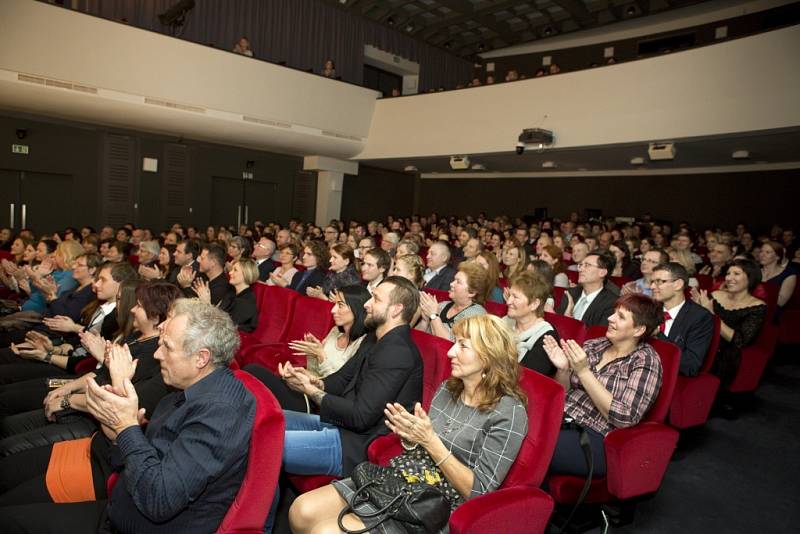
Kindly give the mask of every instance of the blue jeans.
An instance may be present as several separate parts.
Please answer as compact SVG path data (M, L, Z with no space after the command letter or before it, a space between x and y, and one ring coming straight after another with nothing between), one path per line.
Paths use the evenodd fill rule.
M286 429L283 456L283 466L286 473L301 475L319 475L342 476L342 449L340 432L337 426L321 422L319 415L284 410Z

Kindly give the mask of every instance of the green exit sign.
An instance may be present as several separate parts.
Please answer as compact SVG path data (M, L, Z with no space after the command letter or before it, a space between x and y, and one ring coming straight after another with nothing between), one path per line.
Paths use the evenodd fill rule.
M12 153L17 154L25 154L25 155L29 154L29 147L28 145L16 144L12 144Z

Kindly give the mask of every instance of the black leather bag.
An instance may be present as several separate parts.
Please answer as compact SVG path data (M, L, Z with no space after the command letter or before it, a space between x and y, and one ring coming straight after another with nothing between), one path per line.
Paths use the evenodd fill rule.
M352 474L352 480L357 489L346 506L340 513L338 519L339 529L348 534L362 534L390 519L400 522L407 532L415 534L429 534L437 532L447 524L451 511L451 503L443 490L416 477L407 477L397 467L385 467L367 462L362 462L356 466ZM372 526L359 530L349 530L342 523L343 517L366 502L370 502L377 511L366 513L360 510L356 513L360 518L368 521Z

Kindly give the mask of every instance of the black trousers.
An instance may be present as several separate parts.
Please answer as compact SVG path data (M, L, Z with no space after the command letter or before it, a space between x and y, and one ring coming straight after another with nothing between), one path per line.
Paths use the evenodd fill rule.
M0 457L10 456L29 449L53 444L57 442L86 437L92 435L98 428L97 424L93 418L87 414L79 412L61 418L55 423L49 421L45 418L44 410L39 409L3 418L0 424Z
M244 367L243 370L251 374L263 382L276 398L283 409L304 413L308 413L308 405L304 394L289 389L283 380L269 370L257 364L251 364Z
M105 534L113 532L107 524L106 508L107 504L106 500L65 504L45 503L20 505L0 507L0 522L3 534L38 534L93 533L97 532Z
M588 473L585 456L579 441L579 431L574 429L561 429L556 446L548 471L553 474L565 474L585 477ZM594 430L586 429L590 441L593 461L593 478L606 475L606 464L604 448L604 436Z
M0 418L15 414L40 408L44 399L50 390L47 384L47 378L35 378L0 386Z
M17 360L14 362L7 362L0 366L0 385L9 384L37 378L60 377L66 377L71 375L67 371L58 367L38 361L26 360L18 357L12 353L12 356ZM1 353L9 349L0 349Z

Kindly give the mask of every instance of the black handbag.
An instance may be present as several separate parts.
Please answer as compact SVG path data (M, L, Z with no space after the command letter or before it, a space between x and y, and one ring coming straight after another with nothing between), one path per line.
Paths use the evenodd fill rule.
M338 527L347 534L363 534L380 524L390 519L400 522L407 532L414 534L430 534L440 531L447 523L450 516L454 490L444 478L423 449L419 454L416 449L409 454L405 454L396 458L391 467L384 467L364 461L355 467L351 477L357 489L338 517ZM358 511L357 515L362 519L375 519L371 526L358 530L347 529L343 524L342 519L348 513L355 510L365 502L370 502L377 511L371 512Z

